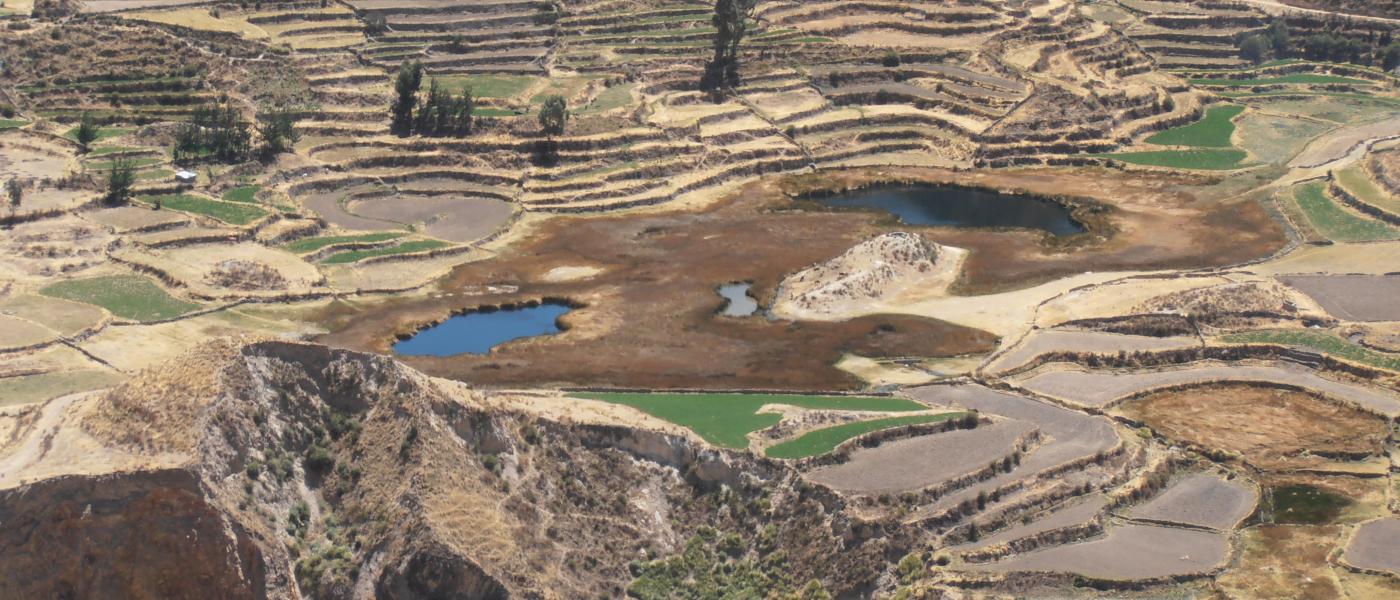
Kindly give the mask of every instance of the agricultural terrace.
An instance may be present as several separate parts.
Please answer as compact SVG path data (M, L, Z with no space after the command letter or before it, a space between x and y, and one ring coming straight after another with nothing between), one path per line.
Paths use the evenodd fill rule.
M92 304L103 308L120 318L138 321L148 321L172 318L199 308L197 304L182 301L172 297L148 278L139 276L106 276L87 279L80 279L55 283L42 289L41 293L48 296Z
M729 448L745 448L749 446L748 435L775 425L783 418L780 413L760 410L769 406L786 405L814 411L903 412L927 410L925 406L904 398L849 396L816 396L753 394L658 394L589 392L573 394L581 398L623 404L690 429L710 443ZM821 441L809 438L794 449L790 447L782 452L806 455L802 451L820 449ZM827 436L846 434L840 441L864 433L856 428L822 435Z
M1396 257L1400 255L1400 30L1352 0L1313 1L1308 9L1212 0L759 1L716 26L715 4L673 0L363 0L192 5L160 1L5 2L0 21L0 438L27 440L80 423L73 394L113 387L217 337L298 339L389 357L449 388L525 443L481 447L482 435L448 427L479 452L453 464L450 508L424 495L424 527L473 564L468 579L524 597L543 573L568 574L570 595L669 598L679 585L779 596L813 579L812 597L1074 596L1391 597L1400 594L1393 562L1395 418L1400 417ZM368 560L351 502L370 502L433 451L400 436L392 475L371 455L344 453L335 428L298 458L248 446L244 455L287 466L246 480L248 507L209 506L229 523L280 510L255 541L271 595L320 596L355 578L384 590L418 563ZM647 466L635 500L666 523L626 519L551 494L598 487L593 453L568 464L571 484L556 486L553 450L587 424L693 433L669 439L665 465L647 435L588 436L611 465ZM539 537L507 535L459 516L473 504L589 517L586 528L564 518ZM401 356L396 344L468 312L485 326L461 330L488 351ZM78 447L95 473L111 458L88 450L100 427L33 460L46 469ZM509 320L546 304L545 335L516 335ZM727 285L743 285L754 314L724 314ZM328 454L336 467L285 493ZM794 506L816 507L794 521L770 522ZM30 458L1 447L0 470ZM853 211L841 205L856 193L878 198ZM364 421L364 436L387 435L378 421ZM332 493L351 480L366 494ZM449 431L404 428L435 440Z

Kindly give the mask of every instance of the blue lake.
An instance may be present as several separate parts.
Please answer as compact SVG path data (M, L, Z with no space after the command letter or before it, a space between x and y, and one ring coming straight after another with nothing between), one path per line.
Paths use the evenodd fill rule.
M449 356L461 354L485 354L493 347L512 340L561 332L557 322L557 318L573 309L562 303L546 302L532 307L507 308L489 312L474 312L453 316L444 322L422 330L410 337L394 344L393 349L396 354L412 356Z
M838 195L810 198L814 202L833 207L878 209L894 215L900 222L911 225L992 228L1024 228L1041 230L1056 235L1070 235L1084 232L1085 228L1072 217L1069 209L1055 202L1035 197L1001 193L993 190L947 186L916 185L865 189Z
M727 316L750 316L756 313L758 309L758 305L755 299L749 295L750 283L732 283L720 286L717 291L726 301L720 314Z

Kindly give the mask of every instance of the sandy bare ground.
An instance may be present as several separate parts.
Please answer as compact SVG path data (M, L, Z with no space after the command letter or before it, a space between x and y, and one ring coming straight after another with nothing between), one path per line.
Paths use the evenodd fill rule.
M89 220L112 228L117 233L126 233L136 230L190 223L190 218L173 211L158 211L132 206L123 207L107 208L84 214L83 217Z
M1132 518L1199 526L1222 531L1232 529L1253 511L1257 498L1256 490L1238 481L1226 481L1210 474L1194 474L1174 483L1163 493L1146 503L1132 508L1126 515Z
M1294 168L1311 168L1345 158L1356 146L1370 140L1376 140L1400 135L1400 117L1395 117L1380 122L1359 124L1337 130L1312 142L1287 165Z
M1161 297L1231 282L1223 277L1177 277L1168 275L1154 278L1124 278L1087 288L1070 291L1045 303L1038 311L1036 324L1047 328L1072 320L1120 316L1134 311L1134 307Z
M1023 365L1040 355L1054 351L1090 352L1108 354L1124 351L1128 352L1154 350L1161 350L1199 346L1200 340L1193 337L1172 337L1160 338L1100 332L1057 330L1040 330L1031 334L1012 350L1002 355L988 365L987 370L992 373L1004 372Z
M1188 529L1130 524L1113 528L1106 536L1092 541L1049 548L1015 556L998 562L969 566L973 569L1006 572L1033 571L1073 573L1090 577L1115 580L1128 580L1193 574L1211 571L1225 563L1228 550L1225 535Z
M1016 441L1034 429L1034 424L1023 421L1004 421L970 430L961 430L894 441L875 448L858 450L844 463L815 470L807 475L809 479L843 492L870 494L921 489L985 467L989 462L1001 459L1014 451Z
M61 476L112 472L173 466L185 462L189 457L167 453L139 456L107 446L87 433L80 424L104 398L104 392L82 392L53 399L44 404L35 423L0 449L0 489L9 489L29 482Z
M213 297L251 295L270 295L283 294L284 290L236 290L213 283L206 276L222 261L235 259L263 265L275 271L287 282L285 292L307 292L323 284L323 277L314 266L285 251L250 242L233 244L184 246L151 252L123 252L123 258L152 266L171 275L194 291Z
M73 210L93 200L97 193L91 191L79 190L43 189L36 190L31 188L25 190L21 206L17 214L22 215L29 213L41 212L53 210Z
M1400 242L1380 242L1364 244L1336 244L1328 246L1310 246L1298 249L1281 258L1250 268L1257 273L1281 275L1327 273L1368 274L1380 275L1395 272L1400 264Z
M1385 571L1400 575L1400 518L1388 517L1361 524L1346 549L1342 559L1347 563L1360 568Z
M39 151L27 144L0 142L0 179L18 178L23 179L40 179L61 177L68 169L70 158L61 155L56 149L53 153Z
M983 538L976 542L953 546L954 550L967 551L990 547L1047 532L1081 525L1089 522L1097 516L1107 503L1103 496L1095 496L1088 499L1062 507L1048 514L1025 524L1019 524Z
M104 13L147 8L160 8L191 5L207 4L211 2L202 2L195 0L87 0L82 3L84 13Z
M1039 372L1019 380L1018 384L1031 391L1085 406L1104 407L1119 399L1152 389L1196 382L1227 381L1252 381L1285 383L1299 386L1354 403L1364 408L1393 417L1400 414L1400 398L1379 389L1325 379L1305 367L1283 363L1267 365L1230 365L1203 363L1183 368L1160 371L1128 373L1102 371L1062 370Z
M43 342L57 337L57 333L48 328L28 320L0 312L0 350L19 348Z
M1285 283L1299 290L1317 302L1332 316L1349 321L1400 321L1400 275L1382 276L1356 275L1336 275L1332 276L1292 276L1279 278ZM1394 267L1400 270L1400 259Z

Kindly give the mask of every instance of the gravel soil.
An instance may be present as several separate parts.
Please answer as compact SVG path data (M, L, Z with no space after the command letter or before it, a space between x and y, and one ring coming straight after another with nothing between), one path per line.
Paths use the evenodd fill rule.
M1344 560L1352 565L1363 568L1386 571L1400 575L1400 518L1389 517L1368 522L1360 525L1350 544L1346 548Z
M1252 488L1237 481L1226 481L1208 474L1195 474L1176 482L1166 491L1147 503L1134 507L1126 513L1129 517L1134 518L1199 526L1219 530L1229 530L1252 512L1258 495Z
M1140 525L1123 525L1113 529L1104 537L1081 543L1059 546L1015 556L998 562L972 566L973 569L1003 572L1043 571L1072 573L1090 577L1114 580L1129 580L1194 574L1212 570L1226 561L1228 548L1224 534L1167 527Z

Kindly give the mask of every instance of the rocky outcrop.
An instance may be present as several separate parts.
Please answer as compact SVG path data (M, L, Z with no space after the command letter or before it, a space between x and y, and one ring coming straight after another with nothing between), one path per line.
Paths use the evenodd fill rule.
M631 562L679 554L702 528L734 535L756 560L781 549L783 575L798 584L816 578L834 592L867 589L889 568L885 556L907 552L910 541L875 524L851 522L839 496L803 481L794 469L744 453L712 449L664 432L553 420L539 413L512 409L509 399L434 380L382 356L289 342L223 340L207 345L105 393L71 401L55 435L66 444L81 438L86 457L110 457L106 473L99 458L85 458L82 474L50 475L73 459L59 456L28 464L14 480L28 482L0 493L0 597L324 598L469 599L620 597L635 577Z
M804 313L839 313L849 307L893 298L913 288L936 292L948 286L956 276L961 250L941 247L916 233L893 232L878 236L854 246L839 256L797 272L784 279L774 304L778 311L790 311Z
M932 271L938 258L938 247L917 234L901 232L895 232L882 235L855 246L836 258L796 273L785 280L780 301L792 302L805 307L836 299L858 298L865 299L882 297L904 277Z

